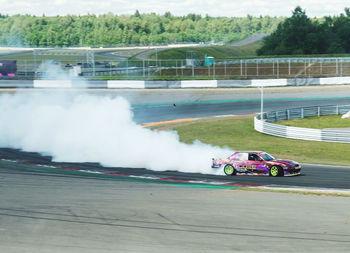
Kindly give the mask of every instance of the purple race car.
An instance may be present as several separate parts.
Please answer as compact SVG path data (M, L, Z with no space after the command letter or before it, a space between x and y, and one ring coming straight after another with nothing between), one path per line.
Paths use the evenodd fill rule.
M265 152L257 151L240 151L236 152L226 159L213 159L212 168L223 168L225 174L229 176L234 175L266 175L275 177L278 176L288 176L299 175L301 170L300 164L296 162L288 160L282 160L276 159L272 156Z

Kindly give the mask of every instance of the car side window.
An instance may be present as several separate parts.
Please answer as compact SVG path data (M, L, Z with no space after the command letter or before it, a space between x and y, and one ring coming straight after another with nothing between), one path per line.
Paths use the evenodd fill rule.
M248 153L243 153L239 152L241 153L236 153L234 156L233 160L240 161L246 161L250 158L249 157Z
M259 161L260 160L258 155L254 154L249 154L249 160L254 161Z

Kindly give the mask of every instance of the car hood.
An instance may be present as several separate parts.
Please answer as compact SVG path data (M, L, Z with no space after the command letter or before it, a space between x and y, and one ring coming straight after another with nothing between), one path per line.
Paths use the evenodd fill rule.
M270 161L268 162L273 163L282 164L288 166L294 166L300 163L291 160L277 159L276 160Z

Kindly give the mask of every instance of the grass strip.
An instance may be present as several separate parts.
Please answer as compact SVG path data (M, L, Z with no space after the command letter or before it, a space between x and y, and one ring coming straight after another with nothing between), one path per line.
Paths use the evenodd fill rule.
M350 165L350 145L345 143L334 143L311 141L297 140L277 137L260 133L254 130L254 126L253 115L239 116L220 118L201 119L191 122L184 122L152 127L152 129L165 130L177 130L181 141L190 144L197 140L205 143L223 147L228 147L234 150L260 150L265 151L273 155L277 158L295 160L300 163L321 164L348 166Z

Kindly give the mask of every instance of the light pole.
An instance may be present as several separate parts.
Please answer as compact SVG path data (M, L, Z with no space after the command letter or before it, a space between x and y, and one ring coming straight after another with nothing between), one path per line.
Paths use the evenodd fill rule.
M263 120L264 106L264 87L271 87L286 86L287 84L287 79L261 79L257 80L252 80L252 87L255 87L259 89L261 93L261 99L260 112L261 120Z
M260 120L263 120L263 116L264 104L264 87L262 84L259 88L259 89L261 93L261 101L260 108L261 106L260 111Z

